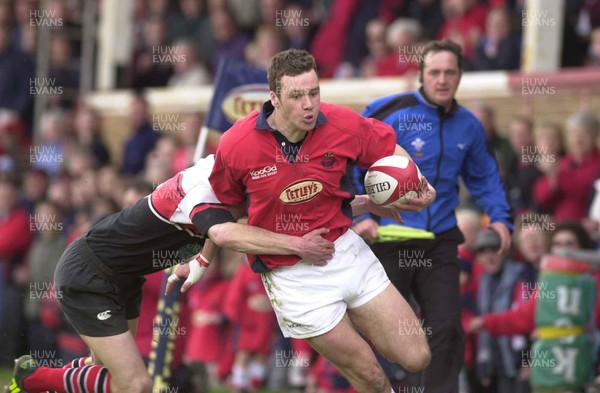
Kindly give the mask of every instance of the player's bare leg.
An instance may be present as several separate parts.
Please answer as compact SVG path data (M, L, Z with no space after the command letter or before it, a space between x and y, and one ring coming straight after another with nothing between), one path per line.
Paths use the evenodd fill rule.
M399 364L408 371L415 372L425 369L431 361L431 354L425 334L418 319L410 306L393 285L390 284L384 291L367 303L359 307L347 311L352 322L358 330L371 340L379 352L391 362Z
M306 339L313 348L337 367L359 393L389 393L391 389L390 383L369 345L354 328L347 313L340 322L330 331L322 335Z
M115 336L105 337L98 337L80 336L92 350L94 355L101 360L105 367L109 370L111 377L111 393L149 393L152 389L152 383L132 335L129 331Z

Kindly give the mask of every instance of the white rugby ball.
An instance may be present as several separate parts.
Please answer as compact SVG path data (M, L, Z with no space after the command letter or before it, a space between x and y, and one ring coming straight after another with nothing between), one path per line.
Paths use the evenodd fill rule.
M421 187L421 175L419 169L413 161L403 156L389 156L380 159L373 164L367 172L364 180L364 184L366 192L370 198L375 204L387 206L396 202L405 203L409 197L413 198L418 196L418 193Z

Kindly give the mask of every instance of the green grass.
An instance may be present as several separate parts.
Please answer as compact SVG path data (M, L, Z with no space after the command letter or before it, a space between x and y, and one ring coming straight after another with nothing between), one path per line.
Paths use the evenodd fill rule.
M0 392L4 392L5 387L11 379L12 375L12 369L4 368L0 368ZM229 393L231 390L224 388L220 389L211 389L210 393ZM263 389L260 393L288 393L291 391L286 391L282 392L274 391Z
M0 392L4 392L4 387L7 386L12 376L12 369L4 368L0 368Z

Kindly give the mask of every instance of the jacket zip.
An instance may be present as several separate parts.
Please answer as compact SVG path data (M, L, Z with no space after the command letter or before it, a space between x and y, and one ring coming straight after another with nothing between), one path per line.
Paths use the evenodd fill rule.
M441 163L444 151L443 134L443 115L438 110L438 116L440 124L439 128L440 150L440 154L437 163L436 171L436 175L432 185L435 189L436 187L439 176ZM427 209L427 231L431 231L431 216L430 205Z

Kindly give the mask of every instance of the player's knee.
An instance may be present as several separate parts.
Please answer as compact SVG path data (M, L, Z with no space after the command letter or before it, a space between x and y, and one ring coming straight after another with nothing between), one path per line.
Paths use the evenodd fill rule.
M424 370L430 364L431 360L431 352L429 347L427 343L415 345L411 350L410 354L402 365L407 371L412 372L416 372Z

